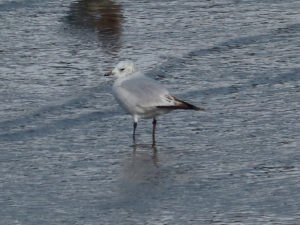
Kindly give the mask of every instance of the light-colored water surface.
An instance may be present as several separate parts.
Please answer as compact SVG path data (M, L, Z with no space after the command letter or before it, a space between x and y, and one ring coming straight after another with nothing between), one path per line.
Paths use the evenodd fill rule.
M28 225L53 224L83 224L87 225L112 224L300 224L300 112L300 4L298 0L276 1L225 0L215 1L141 1L83 0L79 1L3 0L0 6L0 224L24 224ZM121 110L111 94L112 81L102 75L123 59L129 59L137 62L146 74L164 84L175 95L192 103L206 108L205 112L179 111L163 116L158 120L156 149L151 147L151 121L146 120L139 123L136 146L132 141L132 118Z

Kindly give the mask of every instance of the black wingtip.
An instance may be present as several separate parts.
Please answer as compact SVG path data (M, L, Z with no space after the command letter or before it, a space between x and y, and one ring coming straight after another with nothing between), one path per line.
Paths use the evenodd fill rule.
M185 110L192 110L201 111L205 111L205 109L200 107L195 106L191 104L184 102L181 101L181 104L169 106L157 106L157 108L167 109L172 110L180 109Z
M205 109L201 107L195 106L191 104L181 100L174 97L174 98L178 103L179 101L179 106L184 107L182 108L187 109L199 111L205 111Z
M205 108L195 106L194 105L192 109L196 110L197 111L205 111Z

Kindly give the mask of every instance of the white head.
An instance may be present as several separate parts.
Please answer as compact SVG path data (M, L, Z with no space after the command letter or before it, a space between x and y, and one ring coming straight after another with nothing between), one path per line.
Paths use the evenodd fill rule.
M133 74L139 70L138 68L133 62L129 61L122 61L117 64L117 65L112 71L105 74L105 76L108 76L113 75L117 77L118 78L120 78L132 75Z

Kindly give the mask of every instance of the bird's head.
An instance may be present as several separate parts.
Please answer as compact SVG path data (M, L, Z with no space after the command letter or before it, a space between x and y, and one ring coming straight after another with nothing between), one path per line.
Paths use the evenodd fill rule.
M129 61L122 61L117 64L117 65L112 71L105 74L105 76L113 76L111 75L118 77L116 78L121 78L129 76L132 74L133 74L139 70L138 68L133 62Z

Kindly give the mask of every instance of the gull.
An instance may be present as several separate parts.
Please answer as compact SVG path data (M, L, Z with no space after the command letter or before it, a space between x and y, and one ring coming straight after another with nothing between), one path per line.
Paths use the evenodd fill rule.
M153 145L155 145L155 134L157 121L156 117L165 114L177 109L201 111L206 109L195 106L179 99L170 94L169 91L156 81L144 75L132 61L120 61L112 71L105 74L105 76L114 76L117 78L112 86L113 94L117 101L124 110L133 116L134 123L133 126L133 140L135 141L136 130L139 119L153 119L152 125L153 123L152 135Z

